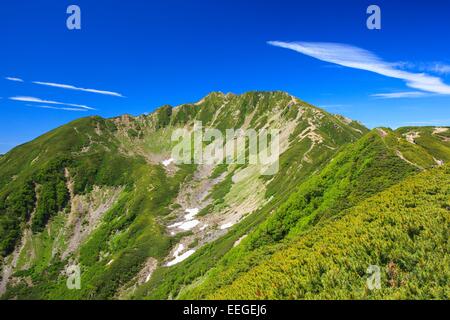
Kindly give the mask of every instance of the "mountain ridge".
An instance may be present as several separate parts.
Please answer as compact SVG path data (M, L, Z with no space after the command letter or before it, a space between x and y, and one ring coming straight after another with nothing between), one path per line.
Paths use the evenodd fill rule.
M281 223L282 237L275 236L272 244L266 243L249 255L247 267L265 257L281 243L288 241L306 226L315 224L316 219L327 221L340 212L418 172L442 165L450 160L446 128L367 129L358 122L326 112L284 92L264 92L256 91L239 95L212 93L195 103L160 107L151 114L136 116L125 115L106 119L96 116L78 119L53 130L30 142L15 148L0 159L0 240L1 290L5 298L74 299L150 298L165 299L186 295L184 290L209 274L215 274L223 281L228 277L220 275L222 266L238 250L244 250L253 239L266 239L274 218L280 216L280 205L289 208ZM170 161L170 152L174 144L170 137L177 128L191 129L196 121L202 121L205 127L243 129L280 129L279 172L269 177L261 176L253 166L232 164L205 165L201 164L178 165ZM67 290L63 271L72 264L82 267L82 290ZM295 203L299 198L306 202L301 214L293 213L287 203ZM333 215L307 206L324 200L323 208L333 209ZM358 184L366 186L371 179L376 179L365 194L358 191ZM348 181L344 186L339 180Z

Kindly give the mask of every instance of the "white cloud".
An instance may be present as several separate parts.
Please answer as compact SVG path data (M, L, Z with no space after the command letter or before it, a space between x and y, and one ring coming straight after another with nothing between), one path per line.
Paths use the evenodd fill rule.
M417 63L409 62L401 62L397 65L401 68L404 69L414 70L418 70L422 72L429 72L442 75L450 74L450 65L440 62L421 62Z
M31 105L27 104L27 106L38 108L50 109L59 110L70 111L85 112L88 110L86 109L75 108L65 107L58 107L42 105Z
M371 94L372 97L389 99L400 98L415 98L427 96L431 95L424 92L414 91L410 91L408 92L401 92L385 93Z
M33 83L35 84L53 87L72 90L87 92L105 95L107 95L119 97L125 97L121 94L116 92L93 89L92 89L77 87L72 85L55 83L48 82L34 81Z
M21 78L11 77L5 77L6 80L18 82L24 82L24 80L20 79Z
M59 105L84 109L89 110L95 110L94 108L84 105L68 103L40 99L40 98L24 96L17 96L15 97L11 97L8 99L15 101L28 102L46 104L55 105Z
M293 50L320 60L351 68L369 71L382 75L393 78L404 80L408 87L415 89L433 93L440 94L450 95L450 86L444 83L440 78L423 73L415 73L401 70L399 64L386 62L371 52L351 45L335 43L292 42L269 41L268 44L279 47Z
M428 72L443 75L450 74L450 65L447 64L442 62L400 62L396 65L402 69L414 70L424 72Z
M430 64L427 68L430 72L434 72L440 74L449 74L450 72L450 65L445 64L441 63L436 63L431 65Z

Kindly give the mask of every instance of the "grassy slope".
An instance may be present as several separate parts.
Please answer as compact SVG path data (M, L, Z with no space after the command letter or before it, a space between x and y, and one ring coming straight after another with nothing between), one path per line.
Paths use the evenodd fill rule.
M168 239L164 229L157 223L157 219L165 214L182 181L194 171L194 166L181 167L175 176L168 178L161 167L149 165L141 156L126 155L118 149L124 145L116 136L117 128L113 121L94 117L77 120L44 135L29 143L15 149L0 159L0 242L3 256L10 253L18 242L29 218L33 233L31 241L27 241L19 259L15 286L10 288L3 298L111 298L117 288L131 278L148 256L162 257L170 248L172 239ZM83 266L83 282L88 285L81 291L68 291L65 287L65 278L60 274L69 261L51 253L58 240L57 236L66 223L69 209L67 182L64 172L67 167L73 180L75 194L89 193L94 186L124 186L125 190L117 203L104 217L104 221L71 259L79 260ZM104 254L112 254L115 261L108 269L104 265L108 262L100 258ZM56 208L53 203L58 200L58 189L65 197L65 202ZM45 217L37 220L39 211L45 213ZM26 255L35 259L25 259Z
M232 283L207 294L206 298L221 299L304 299L312 298L329 299L369 299L373 298L418 299L448 299L450 294L449 228L450 224L450 167L446 166L422 173L388 189L350 209L345 210L331 220L318 225L279 248L268 260L251 268L251 270L240 275ZM382 289L369 292L366 287L366 270L369 265L377 265L381 267Z
M358 141L346 147L318 174L314 175L298 187L297 191L291 194L288 200L283 204L263 223L245 238L240 245L229 252L205 278L189 288L182 294L180 298L203 298L216 290L221 286L229 284L241 274L262 261L269 259L272 254L278 250L281 242L287 238L287 241L308 230L321 222L331 218L348 208L402 180L406 177L419 171L417 167L402 160L396 154L396 149L409 147L413 149L415 157L423 159L431 158L425 165L429 168L435 164L431 156L424 150L408 143L404 147L395 132L389 131L387 136L382 136L378 130L374 130Z
M192 167L185 167L170 179L166 177L162 168L143 165L135 170L135 185L127 188L121 195L118 202L105 214L100 225L81 246L79 250L73 258L79 261L82 267L83 290L66 290L66 277L60 274L68 260L61 261L59 256L51 257L51 252L55 238L43 238L46 244L42 250L47 259L36 259L37 263L26 269L15 274L23 279L5 294L4 299L15 297L22 299L36 298L43 299L107 299L113 297L117 290L134 276L148 257L162 258L166 255L176 239L168 237L164 228L158 224L158 219L168 213L167 209L177 192L180 182L192 173ZM60 216L50 219L49 230L53 229ZM34 236L41 238L47 234L46 230ZM33 287L28 287L26 279L31 279ZM46 267L46 272L42 275L42 266ZM150 185L154 191L149 193ZM114 262L108 266L109 260Z
M105 186L131 185L133 181L132 173L145 163L144 159L137 157L128 157L118 151L119 143L114 135L116 128L112 122L98 117L90 117L77 120L54 130L28 143L16 148L0 159L0 235L0 255L5 256L10 253L18 243L21 231L30 218L33 232L41 232L51 217L68 207L69 193L64 169L68 168L74 180L74 190L76 194L82 194L90 191L94 185Z
M450 128L446 128L447 130L443 132L435 132L436 128L434 127L405 127L395 130L400 134L404 135L410 132L414 132L418 133L418 137L414 139L416 144L427 151L434 156L434 158L438 160L442 160L446 163L450 163Z

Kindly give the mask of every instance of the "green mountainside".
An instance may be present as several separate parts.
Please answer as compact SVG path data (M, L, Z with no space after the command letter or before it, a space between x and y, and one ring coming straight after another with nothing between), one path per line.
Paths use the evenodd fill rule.
M450 292L449 279L450 275L449 238L450 214L450 169L448 165L412 177L362 202L350 209L342 211L338 216L296 237L276 250L271 257L242 273L230 284L221 286L215 291L206 292L206 298L219 299L425 299L448 299ZM379 265L381 272L381 288L377 290L368 290L366 284L366 270L369 265Z
M0 158L0 296L5 299L122 299L227 298L233 296L247 298L368 298L386 297L415 298L420 296L448 298L448 265L440 277L429 273L447 261L448 243L439 238L448 230L449 193L447 164L450 160L450 129L433 127L368 130L356 121L328 113L283 92L251 92L240 95L212 93L198 102L175 107L164 106L150 114L134 117L126 115L110 119L92 117L76 120L12 150ZM174 164L170 153L175 143L170 138L177 128L193 130L196 121L201 121L204 128L231 129L280 129L279 170L272 176L261 175L259 166L244 164ZM410 285L416 288L428 281L424 290L404 288L402 280L388 291L372 296L357 290L352 296L351 289L361 284L368 264L386 265L393 262L400 275L412 278ZM67 289L67 267L78 264L81 271L81 290ZM350 248L370 250L363 244L368 236L377 249L359 258L349 253ZM413 238L404 238L405 226L396 222L408 218L405 223L415 226ZM310 264L310 274L300 274L297 256ZM419 249L414 265L403 261L415 245ZM411 269L427 257L431 259L421 274ZM257 272L261 274L261 286L253 287L251 278ZM429 228L437 224L440 231L424 240ZM414 189L416 202L409 199L405 187ZM336 267L349 267L339 278ZM319 247L313 247L320 235L325 235ZM398 238L400 252L393 253ZM277 287L270 286L272 276L277 282ZM357 270L359 279L349 278ZM435 193L428 193L433 184ZM427 250L434 243L434 252Z
M230 283L253 266L269 259L273 253L279 251L281 247L306 233L311 229L321 225L341 214L347 209L403 180L410 175L414 175L421 170L410 160L398 156L399 150L413 149L415 158L421 159L421 164L430 169L437 165L428 152L413 145L402 145L398 133L385 129L375 129L356 142L347 146L318 174L313 176L300 185L297 190L293 192L288 200L284 203L264 222L244 239L240 245L229 252L224 258L195 289L189 289L185 297L205 298L209 294L216 291L220 287ZM426 163L424 159L431 159Z

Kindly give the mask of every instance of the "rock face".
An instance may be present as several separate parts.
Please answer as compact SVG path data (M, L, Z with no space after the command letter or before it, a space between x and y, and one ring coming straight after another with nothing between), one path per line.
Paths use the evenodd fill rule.
M358 177L369 171L373 158L386 166L400 168L403 174L367 191L367 195L377 192L406 176L450 161L447 128L409 128L393 131L385 128L371 132L357 122L344 117L330 114L284 92L250 92L241 95L212 93L196 103L161 107L151 114L135 117L128 115L110 119L95 117L83 118L56 129L0 157L0 249L2 274L0 292L6 298L74 299L145 298L176 298L196 286L208 274L213 275L227 256L253 242L256 249L255 234L261 234L260 240L280 241L295 224L309 224L297 214L282 222L282 234L261 233L260 229L279 231L269 219L298 189L309 190L323 170L346 154L358 143L350 158L361 164L358 171L341 178L341 185L334 185L333 190L346 190L349 204L355 204L360 195L349 191L357 187ZM262 175L262 164L219 163L181 164L174 159L172 135L178 130L193 131L199 122L206 128L213 128L226 135L226 130L279 130L278 169L269 175ZM302 198L312 207L328 204L321 196L331 174ZM75 264L82 270L80 291L66 288L66 269ZM289 212L312 209L302 205L293 205ZM351 166L345 161L341 167L330 171L337 172ZM238 135L236 139L248 149L248 144ZM388 176L389 170L380 165L379 169ZM346 206L336 205L335 212Z

